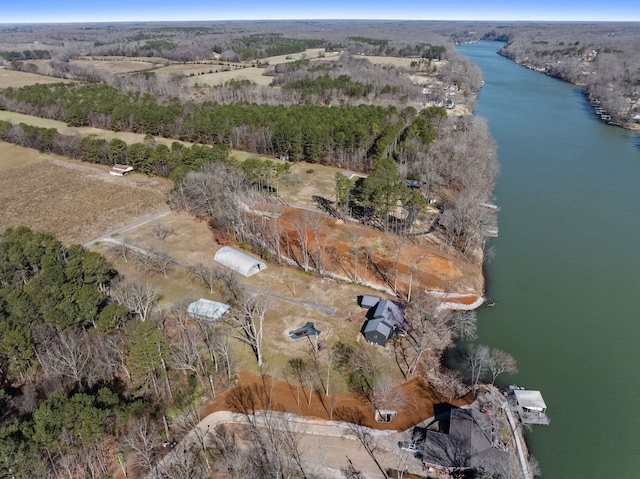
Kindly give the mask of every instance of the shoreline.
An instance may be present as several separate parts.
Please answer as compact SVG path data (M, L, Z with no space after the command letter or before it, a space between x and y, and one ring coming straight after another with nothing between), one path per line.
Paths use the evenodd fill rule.
M557 75L553 75L541 68L504 54L500 48L497 53L502 56L519 65L531 70L572 85L583 88L583 92L586 92L587 84L577 83L570 81ZM603 123L618 127L630 131L636 131L640 132L640 123L628 122L620 122L615 120L609 121L601 120ZM599 101L600 99L596 97L593 98Z

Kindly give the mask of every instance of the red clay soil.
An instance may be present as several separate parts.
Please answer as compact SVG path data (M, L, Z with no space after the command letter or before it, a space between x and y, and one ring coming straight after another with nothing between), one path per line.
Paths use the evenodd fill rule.
M391 291L395 285L400 296L407 297L410 280L412 285L412 295L424 290L463 294L465 297L448 298L444 301L468 305L473 303L483 294L484 280L481 267L470 262L441 245L434 244L430 237L422 237L422 244L354 222L348 222L325 215L297 208L283 207L279 220L282 253L302 262L302 257L299 239L302 231L306 231L307 247L313 259L317 256L316 236L323 252L323 270L352 281L363 282ZM398 273L396 280L396 260Z
M338 395L332 398L325 396L323 392L314 392L309 405L309 390L304 393L301 389L298 397L298 387L268 376L263 377L242 371L237 386L220 394L213 400L204 406L201 412L202 417L217 411L223 410L241 412L264 409L268 407L273 410L291 413L306 417L324 420L350 420L355 417L361 419L361 424L370 428L402 431L410 428L416 424L434 416L434 405L447 403L457 406L467 405L474 401L472 397L451 400L431 388L421 379L415 378L399 386L406 404L398 409L398 415L389 423L375 422L373 406L359 395L353 394Z

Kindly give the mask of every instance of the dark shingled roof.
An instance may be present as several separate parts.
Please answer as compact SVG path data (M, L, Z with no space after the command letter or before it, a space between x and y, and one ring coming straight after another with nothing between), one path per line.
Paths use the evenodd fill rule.
M509 466L509 456L508 452L493 447L492 440L492 424L490 418L474 409L465 408L451 410L449 434L442 433L428 430L423 446L423 460L427 463L452 468L470 468L478 470L505 471Z
M404 312L397 304L390 300L384 300L378 302L373 314L373 319L381 319L383 320L393 327L396 327L400 329L406 329Z

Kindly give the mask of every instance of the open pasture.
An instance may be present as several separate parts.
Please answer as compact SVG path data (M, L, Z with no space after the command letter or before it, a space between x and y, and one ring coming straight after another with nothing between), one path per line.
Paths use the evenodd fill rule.
M265 60L271 65L292 62L303 59L316 59L321 58L321 54L326 50L323 48L313 48L311 49L307 49L303 52L267 57Z
M214 73L226 70L234 70L241 69L247 65L240 63L212 61L201 61L203 62L174 63L161 67L155 70L155 74L162 76L169 76L173 74L182 74L186 76L206 74L210 72Z
M34 150L15 145L8 143L0 142L0 174L6 171L42 161L44 160L44 155Z
M98 70L114 74L129 73L148 70L155 67L154 63L147 61L124 59L111 59L107 60L85 59L80 59L76 60L70 60L71 65L86 66L92 66Z
M18 71L10 70L2 68L0 71L0 88L9 88L7 87L19 88L25 86L33 85L38 83L45 84L66 82L64 83L71 83L71 81L59 78L36 74Z
M263 75L266 70L263 68L251 67L243 68L216 72L216 67L213 73L198 74L188 79L191 86L214 86L221 85L231 80L241 81L248 80L259 85L269 85L272 81L274 77Z
M83 243L114 229L125 225L153 212L166 208L166 198L172 186L170 181L135 173L122 177L109 176L108 167L83 163L48 154L45 159L38 152L14 146L26 159L22 166L0 171L0 232L9 227L25 225L35 230L54 232L64 243Z

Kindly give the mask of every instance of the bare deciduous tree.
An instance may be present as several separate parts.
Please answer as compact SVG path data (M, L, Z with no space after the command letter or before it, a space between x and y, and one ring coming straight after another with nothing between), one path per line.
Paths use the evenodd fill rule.
M163 275L166 278L168 274L171 269L175 264L175 260L171 257L164 247L150 247L146 250L151 261L150 266L152 271L156 272Z
M164 240L170 235L174 233L174 231L172 227L163 223L157 223L152 230L153 234L160 240Z
M310 236L309 231L311 224L311 215L307 212L301 212L293 219L293 225L295 232L295 239L301 258L300 264L303 268L305 272L309 270L311 257L310 244Z
M265 315L272 306L271 302L268 297L260 294L244 290L238 293L230 311L225 317L226 322L233 328L232 336L250 346L255 356L259 367L263 366L263 331Z
M487 367L492 376L492 380L491 384L495 384L497 377L503 373L514 374L518 372L516 361L511 355L504 351L493 347L490 352L487 364Z
M222 272L220 268L214 265L211 261L204 257L200 257L189 269L194 277L202 281L209 289L212 294L216 285L222 276Z
M148 416L130 421L127 432L124 437L124 442L130 452L128 456L128 461L133 467L148 474L153 468L155 456L155 447L158 436L155 424L150 420Z
M177 318L177 333L173 340L171 350L171 364L177 369L183 371L185 374L190 371L195 374L203 387L205 387L204 377L206 376L206 369L201 355L200 348L202 340L198 326L187 320L187 318Z
M136 281L121 281L115 288L112 294L115 300L124 305L132 312L138 315L141 321L146 321L160 299L158 288L147 282L143 283Z
M121 259L127 263L132 251L130 247L130 241L128 237L124 236L121 241L110 242L108 250L113 257Z
M207 472L211 470L211 465L209 461L209 456L206 443L208 430L200 426L201 417L196 408L190 407L175 416L172 422L172 429L178 439L188 441L192 444L191 453L196 456L205 463Z
M82 385L89 369L92 356L90 349L90 342L88 333L82 330L69 329L60 333L50 328L48 335L39 334L36 350L40 363L47 374L56 375L73 382L78 385Z
M465 364L467 368L471 385L475 393L478 385L486 374L487 374L490 357L490 350L487 346L481 345L474 345L469 348L464 357Z
M386 410L397 410L403 408L406 404L406 399L403 394L401 389L398 388L399 384L393 380L389 374L382 374L377 379L371 390L371 402L375 409L379 411Z

